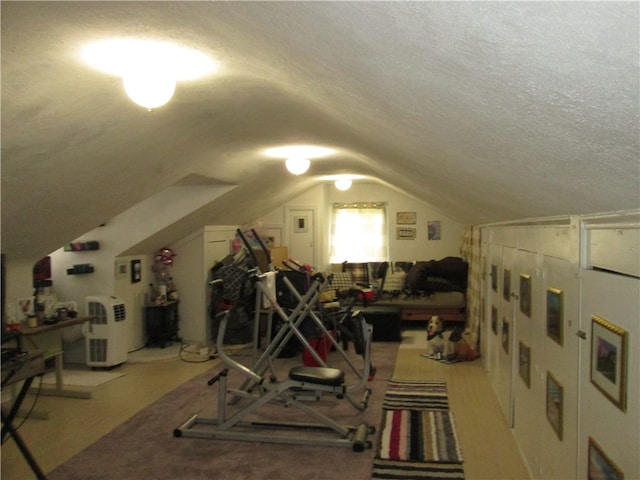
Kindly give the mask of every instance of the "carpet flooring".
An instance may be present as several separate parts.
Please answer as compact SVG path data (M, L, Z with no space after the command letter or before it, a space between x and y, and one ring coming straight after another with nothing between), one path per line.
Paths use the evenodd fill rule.
M377 434L369 435L373 447L362 452L353 452L351 448L320 447L303 444L289 445L174 437L172 432L194 414L215 418L217 409L217 384L208 387L207 383L222 367L217 367L179 386L49 473L49 480L113 480L143 479L166 480L184 479L195 480L217 478L228 480L260 479L265 480L324 480L344 477L346 471L353 480L367 480L371 478L372 466L376 450ZM377 370L375 378L370 384L372 391L366 411L357 410L348 401L326 396L311 405L340 424L353 424L366 423L377 428L381 423L382 401L395 365L398 343L374 343L372 350L372 362ZM255 412L261 419L298 420L296 410L277 405L269 405L261 412ZM274 366L279 379L293 366L301 364L300 358L274 360ZM329 366L345 369L347 384L352 384L354 379L333 351L329 357ZM353 352L349 352L355 365L360 365L362 359ZM229 380L231 386L241 383L231 371Z

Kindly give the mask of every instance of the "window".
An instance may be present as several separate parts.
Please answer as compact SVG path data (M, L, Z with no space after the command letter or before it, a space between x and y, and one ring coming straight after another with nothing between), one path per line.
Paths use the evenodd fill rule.
M388 256L386 217L385 203L358 203L356 204L334 204L333 208L330 259L330 263L341 263L345 261L354 262L369 262L386 261Z

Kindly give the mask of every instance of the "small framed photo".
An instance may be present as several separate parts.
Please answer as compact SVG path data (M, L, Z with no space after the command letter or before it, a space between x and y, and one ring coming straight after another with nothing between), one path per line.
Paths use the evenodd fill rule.
M591 356L591 381L595 387L622 411L626 411L627 339L627 332L621 328L596 315L592 315Z
M532 305L531 300L531 293L532 289L531 280L531 276L527 274L520 274L520 289L519 297L520 311L525 315L531 318L531 309Z
M497 335L498 331L498 313L497 308L493 305L492 304L491 311L491 327L494 334Z
M502 346L504 351L507 355L509 354L510 334L510 324L507 320L506 317L503 317L502 324Z
M131 283L137 283L141 281L141 260L137 259L133 259L135 260L131 260L130 264L131 270L130 268L131 274Z
M439 221L428 221L428 240L441 240L441 222Z
M525 342L519 341L519 373L520 377L528 388L530 388L530 372L531 350L529 346L524 343Z
M115 275L116 279L127 279L129 270L128 267L128 262L126 261L122 261L118 260L115 264Z
M546 393L546 415L549 422L560 440L562 441L563 435L563 388L554 376L547 370Z
M308 217L306 216L295 216L294 219L293 232L296 233L307 233L308 231Z
M497 265L493 264L491 266L491 274L490 272L491 278L491 287L493 291L497 293L498 289L497 269Z
M417 220L417 217L416 212L397 212L396 217L396 223L399 224L416 224Z
M399 240L414 240L416 237L416 228L412 227L397 227L397 237L395 237Z
M503 296L504 300L508 302L510 301L511 283L511 270L509 269L504 269L503 272Z
M623 480L624 476L622 472L619 468L604 452L598 443L591 437L589 437L588 446L588 472L587 479Z
M555 288L548 288L547 293L546 330L548 336L560 345L563 345L563 305L564 301L563 296L563 291Z

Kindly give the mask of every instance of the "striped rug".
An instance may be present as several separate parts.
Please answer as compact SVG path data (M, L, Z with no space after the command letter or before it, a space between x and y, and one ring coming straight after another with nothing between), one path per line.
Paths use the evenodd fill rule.
M383 409L392 410L396 409L417 410L448 410L449 406L446 383L438 381L426 382L400 380L393 380L389 382L383 402Z
M461 464L431 463L395 461L375 459L373 465L372 479L405 480L464 480L464 471Z
M422 411L412 410L384 410L380 434L380 438L376 459L413 462L462 463L463 459L457 436L453 414L448 411L426 410Z

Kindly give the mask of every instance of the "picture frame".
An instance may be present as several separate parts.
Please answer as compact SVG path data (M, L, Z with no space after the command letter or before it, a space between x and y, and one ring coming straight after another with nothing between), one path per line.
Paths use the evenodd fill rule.
M588 456L587 478L592 479L623 480L624 476L621 470L610 458L604 451L594 438L590 436L588 439Z
M497 269L497 265L493 264L491 266L491 274L490 272L491 280L491 287L493 291L497 293L498 289Z
M491 313L491 327L494 334L497 335L498 331L498 313L497 308L493 305L492 304Z
M397 227L396 232L396 239L401 240L414 240L416 237L416 228L412 227Z
M296 233L307 233L308 231L308 217L306 216L294 216L293 221L293 232Z
M519 375L527 387L530 388L531 372L531 351L530 347L523 342L519 340Z
M563 387L553 375L550 371L547 371L546 378L546 415L549 422L556 434L561 442L563 438Z
M503 296L504 300L508 302L510 301L511 283L511 270L505 268L503 271Z
M628 335L626 331L603 318L597 315L592 315L591 346L591 362L590 375L591 383L607 398L622 411L626 411L627 383L627 351Z
M115 264L115 278L118 279L127 279L128 277L129 269L128 262L124 261L116 261Z
M417 216L416 212L397 212L396 217L396 223L401 225L406 224L416 224L417 220Z
M428 241L434 241L441 240L441 221L428 221L427 225L428 229Z
M508 355L509 354L510 334L510 324L506 317L503 317L502 322L502 332L501 341L504 352Z
M560 289L549 287L547 289L546 312L546 332L548 337L552 339L562 347L564 338L564 292Z
M130 261L131 283L137 283L141 281L141 260L139 259L134 259Z
M532 312L531 314L532 304L531 300L532 284L531 275L525 274L520 274L519 297L519 303L520 311L525 315L531 319Z

